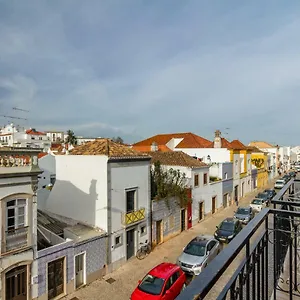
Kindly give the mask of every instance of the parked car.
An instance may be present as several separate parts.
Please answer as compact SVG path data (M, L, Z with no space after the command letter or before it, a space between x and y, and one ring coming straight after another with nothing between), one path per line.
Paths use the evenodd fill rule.
M276 193L275 189L266 189L265 188L264 193L268 193L270 195L270 199L272 199L276 194Z
M290 174L289 175L293 178L297 177L296 176L296 173L293 171L292 171L288 173Z
M250 221L254 216L254 212L252 208L250 207L239 207L235 213L234 215L234 219L239 220L240 222L244 224L248 224Z
M266 201L266 206L268 206L270 202L271 198L270 194L265 192L261 193L258 194L258 196L257 194L255 198L258 199L260 199L264 201L265 203Z
M242 230L242 226L240 222L237 220L233 218L226 218L221 222L219 226L217 226L217 230L216 230L214 235L216 239L222 242L228 243Z
M201 236L198 236L189 242L187 246L183 250L182 254L177 258L177 263L183 271L191 275L199 275L204 268L209 264L209 262L213 260L223 248L222 244L212 236L205 235Z
M286 183L287 182L283 179L280 179L276 181L274 185L275 190L276 189L280 189L283 188Z
M261 199L253 199L250 205L250 208L251 206L253 210L259 212L264 208L266 207L266 202L265 202Z
M166 300L174 300L181 292L186 286L186 276L179 266L175 264L165 262L160 264L152 269L138 284L137 288L133 292L130 299L132 300L149 299L157 300L161 299Z

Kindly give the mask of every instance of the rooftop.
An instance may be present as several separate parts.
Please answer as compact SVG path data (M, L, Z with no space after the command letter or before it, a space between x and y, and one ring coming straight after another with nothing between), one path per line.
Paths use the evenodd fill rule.
M94 141L88 142L82 145L78 146L71 150L70 149L69 155L105 155L111 158L151 158L147 154L140 152L121 144L115 142L110 139L101 138Z
M146 146L151 147L151 146L153 142L157 143L158 146L165 145L173 139L183 139L179 143L175 148L207 148L211 143L212 142L208 140L193 133L189 132L184 132L186 133L179 133L161 134L153 136L149 138L133 144L133 149L137 146Z
M208 165L196 159L181 151L162 152L158 151L155 151L151 152L146 152L150 157L151 155L151 163L159 162L163 165L176 166L180 166L192 168L208 167Z
M35 130L37 129L32 128L27 130L26 129L26 134L35 135L46 135L46 133L38 131Z
M253 146L259 148L273 148L277 147L273 145L264 141L253 141L249 143L249 146Z

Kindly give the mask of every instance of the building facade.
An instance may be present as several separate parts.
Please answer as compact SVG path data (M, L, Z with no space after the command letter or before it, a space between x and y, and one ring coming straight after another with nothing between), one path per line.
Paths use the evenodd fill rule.
M0 201L1 205L0 214L1 225L0 238L1 243L0 252L0 299L32 299L37 290L38 286L31 281L38 275L37 265L35 260L37 255L36 214L37 214L36 193L38 186L38 176L41 172L38 166L38 151L30 149L20 149L0 148Z
M115 269L122 265L125 261L135 255L141 244L150 241L150 224L149 220L150 210L150 157L107 139L98 139L98 140L76 147L69 152L56 156L56 181L44 207L47 211L71 218L101 229L108 233L108 246L110 250L108 261L109 270Z

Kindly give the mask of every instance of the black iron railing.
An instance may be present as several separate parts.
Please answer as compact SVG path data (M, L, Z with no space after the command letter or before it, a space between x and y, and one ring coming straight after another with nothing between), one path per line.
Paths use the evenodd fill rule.
M300 281L298 277L297 266L300 261L299 255L300 251L299 227L300 223L300 180L292 180L284 186L272 200L274 207L263 209L211 263L190 284L176 299L183 300L210 299L244 299L248 300L253 299L272 299L276 300L279 296L283 296L287 299L295 299L296 296L300 297Z

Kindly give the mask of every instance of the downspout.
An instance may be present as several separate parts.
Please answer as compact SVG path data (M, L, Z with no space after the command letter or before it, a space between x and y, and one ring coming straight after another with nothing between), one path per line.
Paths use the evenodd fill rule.
M108 273L112 272L111 271L112 266L111 265L112 261L111 254L112 245L111 238L112 229L111 218L112 220L111 213L111 169L109 161L107 163L107 263Z
M148 174L149 182L148 186L149 200L149 208L150 226L150 240L151 250L153 247L153 223L152 219L153 215L152 210L152 194L151 177L151 164L149 161L149 165L148 170L149 170Z

